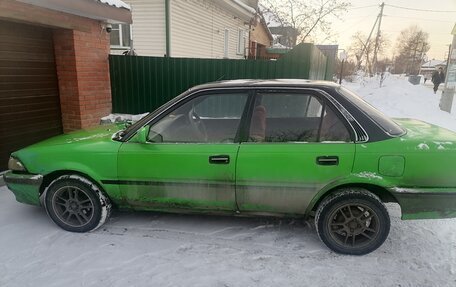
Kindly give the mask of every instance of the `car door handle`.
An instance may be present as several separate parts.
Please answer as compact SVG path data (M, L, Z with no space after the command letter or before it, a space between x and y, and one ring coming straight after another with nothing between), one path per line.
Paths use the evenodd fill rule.
M339 163L339 157L337 156L318 156L316 159L316 163L319 165L338 165Z
M209 163L212 164L229 164L230 160L230 157L227 155L215 155L213 156L209 156Z

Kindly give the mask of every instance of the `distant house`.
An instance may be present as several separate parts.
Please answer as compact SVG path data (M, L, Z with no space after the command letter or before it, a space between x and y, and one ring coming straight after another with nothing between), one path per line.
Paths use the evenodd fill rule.
M438 70L440 67L444 69L445 71L446 67L446 61L432 59L428 61L422 65L420 70L420 74L423 75L429 79L432 77L432 73L436 70Z
M299 35L298 31L294 28L290 26L279 26L277 27L269 27L270 30L273 35L274 38L273 47L276 48L292 49L296 45L297 41L297 38Z
M143 56L159 56L205 58L223 58L240 59L245 57L248 47L249 24L256 12L258 0L125 0L132 8L133 25L119 24L113 25L111 36L111 54L121 54L133 47L137 54Z
M267 48L271 47L274 39L268 27L262 14L261 13L257 13L251 22L250 28L249 47L249 58L253 59L264 58L268 58Z

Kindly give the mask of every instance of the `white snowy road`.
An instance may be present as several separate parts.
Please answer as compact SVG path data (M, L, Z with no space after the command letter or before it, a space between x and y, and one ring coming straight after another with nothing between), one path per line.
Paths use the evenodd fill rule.
M3 186L0 191L0 286L194 286L415 286L456 286L456 219L419 221L400 221L399 206L389 204L389 210L392 217L392 229L389 237L383 246L369 255L358 257L337 255L329 251L319 240L313 227L301 222L286 220L236 218L209 216L174 215L155 213L115 213L107 224L93 233L79 234L65 232L53 224L43 209L16 203L13 194Z

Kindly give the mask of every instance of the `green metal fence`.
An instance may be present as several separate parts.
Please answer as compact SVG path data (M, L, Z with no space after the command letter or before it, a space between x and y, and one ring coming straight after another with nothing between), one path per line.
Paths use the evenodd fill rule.
M133 56L125 56L109 55L113 113L137 114L151 111L191 87L200 84L219 80L242 79L257 79L294 78L324 80L326 76L327 62L326 58L313 44L300 44L281 58L277 60L251 60L217 59L172 58Z

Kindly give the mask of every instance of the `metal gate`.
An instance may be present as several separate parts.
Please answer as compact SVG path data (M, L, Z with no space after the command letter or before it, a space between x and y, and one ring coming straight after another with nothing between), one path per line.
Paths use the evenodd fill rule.
M164 103L191 87L200 84L219 80L242 79L298 78L305 79L324 80L327 75L327 59L320 50L311 44L300 44L284 56L276 60L209 59L130 56L110 55L110 71L113 112L135 114L152 111Z

